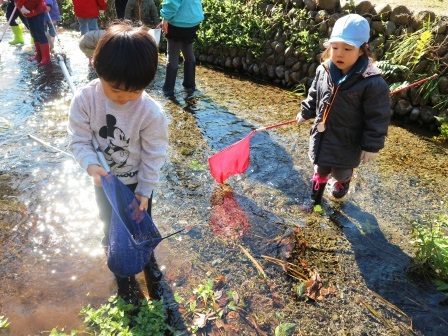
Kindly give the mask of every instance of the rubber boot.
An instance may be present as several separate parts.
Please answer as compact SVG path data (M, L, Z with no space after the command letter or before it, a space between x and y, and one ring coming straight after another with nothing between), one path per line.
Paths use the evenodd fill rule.
M196 63L194 62L184 62L184 79L182 84L186 90L191 92L195 91L196 87L195 82L195 69Z
M49 43L45 43L47 44L40 44L41 56L41 60L38 64L38 66L42 66L50 63L51 62L50 51L50 47Z
M162 296L162 287L160 282L163 277L163 275L159 268L156 260L153 254L149 262L144 269L144 274L149 297L154 300L160 300Z
M138 305L140 298L134 292L132 287L131 286L131 278L129 277L120 277L116 275L115 274L118 289L117 291L117 295L121 298L127 303L136 306ZM134 282L136 282L135 277L133 277Z
M34 57L27 59L30 61L34 61L41 62L42 58L41 50L39 42L34 42L35 47L36 49L36 53Z
M329 179L329 175L326 176L322 176L317 173L316 172L313 176L312 183L312 193L311 198L313 201L313 205L320 205L322 200L323 194L325 190L326 185Z
M317 173L314 173L312 180L312 191L311 196L309 201L308 201L304 204L300 206L300 209L305 212L312 212L314 208L314 206L319 205L321 204L322 198L328 181L330 176L329 175L325 176L322 176Z
M10 26L12 30L14 35L14 39L10 41L9 40L9 44L14 45L20 44L24 44L24 40L22 27L19 25L15 26Z
M145 296L142 290L141 289L139 284L135 277L136 276L131 276L130 278L129 276L130 289L132 292L132 296L139 301L142 299L145 299Z
M178 67L174 67L171 63L168 63L166 68L166 72L165 81L162 89L165 96L170 97L174 96L174 91L175 83L177 75Z

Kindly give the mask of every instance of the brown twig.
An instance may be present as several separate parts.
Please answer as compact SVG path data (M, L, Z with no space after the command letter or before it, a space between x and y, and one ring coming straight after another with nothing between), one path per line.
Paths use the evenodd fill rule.
M263 255L262 256L263 258L267 260L267 261L282 267L285 271L285 272L294 277L297 279L309 280L309 278L301 272L297 271L298 266L294 264L278 259L269 256Z
M266 278L266 275L263 269L259 263L252 257L248 250L243 247L243 246L238 244L238 245L242 250L244 253L252 262L257 269L259 274L260 275L264 278Z

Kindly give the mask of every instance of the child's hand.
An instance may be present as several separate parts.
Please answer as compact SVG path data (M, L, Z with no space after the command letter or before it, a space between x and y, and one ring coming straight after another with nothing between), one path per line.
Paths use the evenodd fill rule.
M136 193L136 197L139 201L140 205L139 207L140 211L147 211L149 202L149 198L147 197L141 196L137 194Z
M101 176L107 176L108 174L105 169L96 164L92 164L87 168L87 172L93 179L94 184L99 187L101 187Z
M371 161L373 161L378 157L379 153L363 151L361 153L361 162L363 163L367 163Z
M166 34L168 34L168 21L164 20L163 19L160 25L162 29L162 31Z
M297 118L297 124L299 125L307 120L303 118L301 114L301 113L300 111L297 115L296 120Z
M23 14L25 15L30 13L30 12L27 8L23 6L20 10L22 13Z

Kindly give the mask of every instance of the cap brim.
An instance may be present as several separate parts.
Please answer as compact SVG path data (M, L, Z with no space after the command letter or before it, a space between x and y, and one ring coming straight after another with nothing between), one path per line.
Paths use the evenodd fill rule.
M337 37L333 37L328 40L328 41L323 44L324 47L327 48L329 47L331 43L338 42L346 43L347 44L353 46L357 48L359 48L359 46L358 46L353 42L342 39L344 38Z

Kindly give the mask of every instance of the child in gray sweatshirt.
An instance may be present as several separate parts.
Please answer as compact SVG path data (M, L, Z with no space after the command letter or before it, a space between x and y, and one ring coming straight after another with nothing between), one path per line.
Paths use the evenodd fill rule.
M104 234L103 245L108 247L111 212L111 207L101 187L101 176L109 175L99 162L93 143L93 137L97 141L113 173L128 187L134 192L140 204L140 211L147 211L151 216L151 202L153 192L158 182L161 169L167 156L168 138L167 118L160 105L144 91L153 80L157 71L158 53L156 43L148 33L148 29L143 27L133 27L125 23L119 23L109 27L99 41L93 55L93 67L99 77L80 89L74 96L70 107L68 131L71 136L69 148L82 168L91 176L95 185L95 192L101 220L104 224ZM135 303L140 297L134 295L136 282L134 277L124 278L116 275L119 295ZM153 283L160 280L161 274L157 269L156 261L153 256L145 269L148 290L153 289Z

